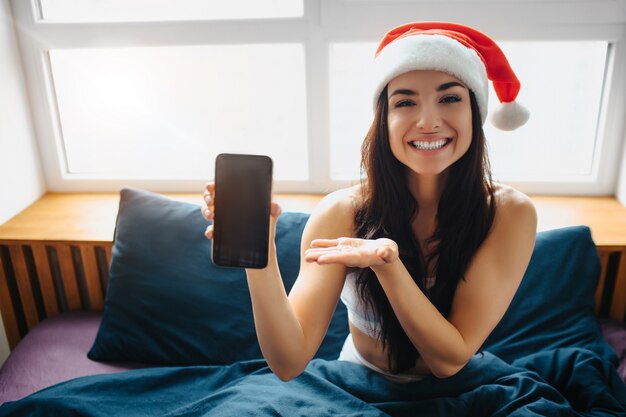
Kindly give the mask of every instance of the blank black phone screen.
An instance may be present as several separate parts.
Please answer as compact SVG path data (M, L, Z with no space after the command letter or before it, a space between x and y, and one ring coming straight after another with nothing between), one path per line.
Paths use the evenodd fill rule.
M273 164L271 158L263 155L221 154L216 157L215 170L215 187L214 230L212 249L212 259L215 264L221 266L251 268L263 268L267 266L268 256L269 223Z

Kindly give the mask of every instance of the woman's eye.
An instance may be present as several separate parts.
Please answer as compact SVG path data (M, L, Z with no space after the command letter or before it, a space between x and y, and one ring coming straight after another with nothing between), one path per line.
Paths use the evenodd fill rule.
M401 107L405 107L410 106L414 103L410 100L402 100L398 102L395 105L396 108Z
M453 103L460 102L461 100L461 98L457 96L446 96L441 99L442 104L443 103Z

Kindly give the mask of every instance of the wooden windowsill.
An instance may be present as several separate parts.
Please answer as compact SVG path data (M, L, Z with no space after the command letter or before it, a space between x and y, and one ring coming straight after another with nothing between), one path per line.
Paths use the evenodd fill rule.
M119 201L119 193L48 193L0 227L0 241L71 241L112 242ZM600 247L626 247L626 209L614 197L574 197L552 196L531 196L538 213L538 230L546 230L555 228L582 224L590 227L595 243ZM292 195L283 194L274 196L285 211L298 211L311 212L323 195ZM164 195L177 200L200 204L201 198L200 193L164 193Z
M119 193L47 193L34 203L15 216L0 227L0 240L41 241L71 241L112 242L119 202ZM311 212L322 196L320 195L280 195L276 197L284 211L298 211ZM169 198L200 205L202 197L200 193L161 193Z

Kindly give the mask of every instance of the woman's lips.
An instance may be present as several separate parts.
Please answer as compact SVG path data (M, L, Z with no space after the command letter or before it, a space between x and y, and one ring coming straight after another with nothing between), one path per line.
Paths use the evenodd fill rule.
M416 149L421 150L438 150L444 147L453 140L450 138L432 138L434 139L422 140L418 140L410 141L409 144Z

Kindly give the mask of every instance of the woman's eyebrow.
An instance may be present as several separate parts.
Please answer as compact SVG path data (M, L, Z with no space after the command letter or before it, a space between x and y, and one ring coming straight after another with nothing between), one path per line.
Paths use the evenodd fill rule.
M453 87L457 87L467 88L467 87L460 83L455 81L451 81L440 85L436 89L437 92L445 91L446 90ZM394 91L389 95L389 99L393 96L398 94L403 95L416 95L416 92L410 89L405 89L401 88Z
M445 83L439 86L436 90L438 92L440 92L448 89L454 87L458 86L463 88L467 88L465 86L460 83L453 81L451 82Z
M397 89L389 95L389 98L393 96L398 94L405 95L413 95L417 94L412 90L408 89Z

